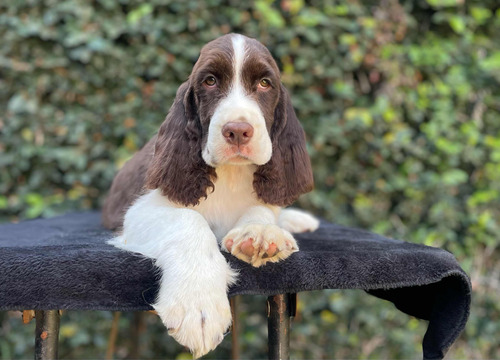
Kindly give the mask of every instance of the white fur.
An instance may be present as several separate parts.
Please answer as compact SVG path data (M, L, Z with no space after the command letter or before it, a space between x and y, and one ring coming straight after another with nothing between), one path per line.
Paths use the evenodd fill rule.
M246 52L245 49L245 38L239 34L236 34L232 37L232 41L234 57L233 68L235 76L233 80L233 88L235 89L242 86L241 81L241 73L245 59Z
M314 217L308 213L297 209L293 209L283 209L280 213L278 220L278 225L284 229L292 233L300 233L310 231L314 231L318 228L320 223L319 220Z
M202 156L205 162L209 165L215 167L225 163L232 163L235 155L239 155L248 160L244 163L249 164L263 165L270 160L272 153L272 143L266 127L264 116L257 102L246 94L241 78L241 74L245 58L245 37L238 35L234 35L232 40L234 56L233 63L233 70L235 75L229 93L226 98L219 103L210 122L206 145L202 152ZM248 122L254 129L254 133L252 138L248 144L240 145L237 153L234 153L222 134L222 127L229 122ZM237 159L240 163L242 159Z

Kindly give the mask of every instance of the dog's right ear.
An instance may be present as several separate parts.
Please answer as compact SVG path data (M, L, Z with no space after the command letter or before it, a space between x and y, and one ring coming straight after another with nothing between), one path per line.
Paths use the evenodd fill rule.
M280 97L275 110L275 118L271 130L271 138L273 146L273 153L269 162L258 167L254 175L254 188L257 195L260 199L267 203L279 206L288 206L296 200L300 195L313 190L313 175L310 161L306 146L306 140L304 131L296 115L288 92L282 84L280 90Z
M188 80L180 86L173 104L165 120L161 126L157 136L153 158L147 172L146 187L150 189L159 189L168 199L184 206L197 205L202 197L206 198L209 188L215 188L212 179L216 178L215 169L207 165L202 157L202 131L193 90Z

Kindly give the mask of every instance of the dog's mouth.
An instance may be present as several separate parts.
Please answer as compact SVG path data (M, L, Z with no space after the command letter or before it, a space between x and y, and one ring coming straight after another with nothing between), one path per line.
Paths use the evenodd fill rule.
M255 164L255 162L250 156L249 152L240 150L236 146L236 149L231 149L227 148L223 150L219 150L219 156L210 156L210 151L207 151L209 161L206 161L207 164L215 168L225 165L248 165Z
M254 163L251 158L240 151L237 151L228 157L226 163L233 165L245 165L252 164Z
M223 152L224 156L225 159L238 162L241 161L252 161L252 154L253 152L251 146L247 145L228 145L230 146L226 146Z
M237 156L232 158L228 161L228 164L233 165L246 165L255 164L251 160L245 157L241 156Z
M253 143L236 145L237 144L227 144L227 143L214 149L206 148L203 152L203 158L208 165L215 168L225 165L262 165L270 159L263 159L266 161L261 160L261 155L258 150L258 144Z

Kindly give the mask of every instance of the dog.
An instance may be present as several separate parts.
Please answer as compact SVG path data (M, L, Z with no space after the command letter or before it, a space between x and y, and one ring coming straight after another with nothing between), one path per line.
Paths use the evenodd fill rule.
M203 356L219 344L231 323L231 315L227 292L228 288L238 277L219 250L225 251L256 267L287 258L299 249L292 233L316 230L319 223L313 216L298 210L283 208L314 187L310 161L306 150L305 135L292 106L289 94L281 82L279 68L267 48L256 40L237 34L228 34L214 40L204 46L188 80L179 87L174 102L158 132L122 169L115 178L103 208L103 223L107 228L123 230L110 243L124 250L137 252L154 259L161 272L160 288L154 307L170 334L181 344L189 348L195 357Z

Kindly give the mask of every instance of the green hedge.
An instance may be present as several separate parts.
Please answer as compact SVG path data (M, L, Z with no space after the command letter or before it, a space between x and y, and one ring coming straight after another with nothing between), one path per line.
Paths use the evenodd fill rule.
M252 3L213 0L205 1L51 1L19 1L0 5L0 137L0 221L6 221L53 215L76 209L99 208L116 170L153 135L169 108L179 84L186 79L203 44L226 32L239 32L259 39L270 49L282 69L283 79L306 131L315 174L316 190L299 201L299 205L338 223L362 227L393 237L445 248L453 252L471 276L476 291L470 323L453 353L454 357L499 358L500 310L498 295L500 287L498 237L500 229L500 7L496 1L425 0L405 1L256 1ZM309 320L296 323L295 357L418 357L424 325L401 314L385 304L354 292L329 292L307 295L303 310ZM250 325L241 337L247 356L264 355L262 324L249 314ZM79 356L96 357L104 346L100 335L86 337ZM24 356L29 349L15 346L11 335L0 340L1 357ZM148 355L174 356L178 350L159 347ZM81 333L92 333L83 321L71 323ZM165 333L152 334L152 341L161 344ZM2 324L11 324L11 316L4 315ZM225 356L228 346L223 346L217 356ZM97 352L87 354L89 342Z

